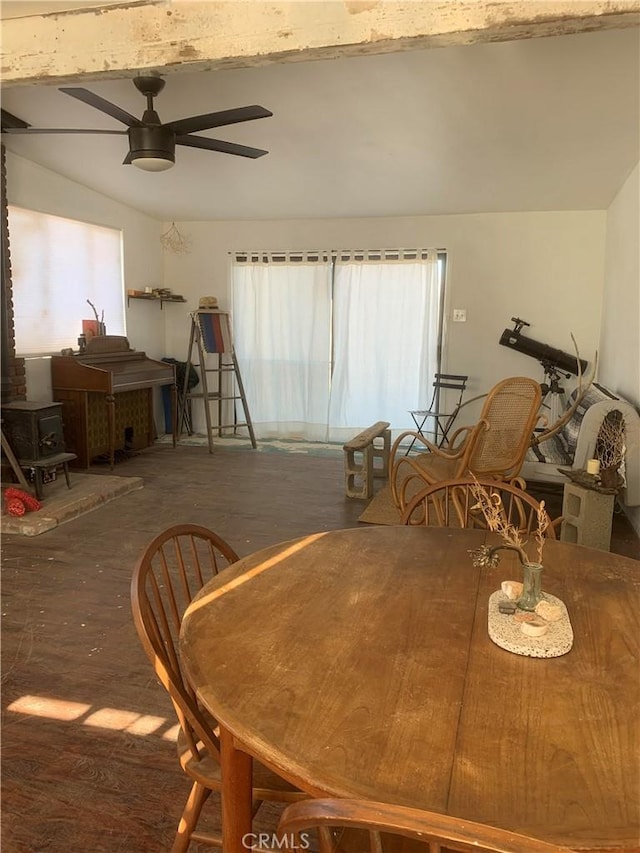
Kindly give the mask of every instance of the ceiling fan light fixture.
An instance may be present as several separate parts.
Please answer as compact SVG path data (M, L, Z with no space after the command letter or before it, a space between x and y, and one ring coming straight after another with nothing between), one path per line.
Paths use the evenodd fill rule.
M171 131L160 126L146 126L142 127L131 127L128 131L130 146L130 154L127 161L146 172L156 172L168 170L175 164L175 134Z
M152 172L158 172L167 170L173 167L175 164L173 159L168 159L166 155L156 156L155 153L139 152L131 158L131 163L143 171Z

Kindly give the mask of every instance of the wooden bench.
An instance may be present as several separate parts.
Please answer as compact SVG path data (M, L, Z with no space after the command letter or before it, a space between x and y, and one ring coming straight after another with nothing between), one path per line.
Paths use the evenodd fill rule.
M373 477L388 477L389 471L390 446L391 442L390 423L379 421L360 433L343 445L345 456L345 480L346 496L352 498L367 499L373 496ZM380 460L380 464L375 465L373 460Z
M34 485L36 496L38 500L43 500L44 472L50 470L56 470L62 466L67 486L71 490L71 485L69 473L69 462L77 459L76 453L62 452L51 456L34 460L28 459L19 459L18 462L21 468L33 470Z

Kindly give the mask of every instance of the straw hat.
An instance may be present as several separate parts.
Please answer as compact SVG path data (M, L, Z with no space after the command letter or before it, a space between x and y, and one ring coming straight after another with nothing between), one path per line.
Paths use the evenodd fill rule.
M204 309L218 309L218 301L216 297L210 296L201 297L199 301L199 308Z

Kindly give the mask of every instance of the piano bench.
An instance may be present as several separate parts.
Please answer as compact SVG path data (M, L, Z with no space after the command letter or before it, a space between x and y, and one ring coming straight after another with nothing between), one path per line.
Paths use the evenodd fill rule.
M25 469L33 469L34 473L34 482L37 500L43 500L43 475L44 471L61 467L63 468L67 486L70 490L71 486L69 475L69 463L77 458L76 454L67 452L62 452L48 457L36 460L26 459L18 459L19 467Z

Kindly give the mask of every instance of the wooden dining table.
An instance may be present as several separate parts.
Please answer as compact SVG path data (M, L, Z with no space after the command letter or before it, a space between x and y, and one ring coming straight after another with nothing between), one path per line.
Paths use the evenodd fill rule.
M515 554L505 551L499 567L474 566L469 552L495 537L482 531L400 526L370 526L314 534L264 549L240 560L204 586L188 608L181 630L180 651L183 664L201 702L221 724L223 842L225 853L246 853L243 839L251 830L251 767L255 758L311 795L362 798L431 810L511 830L581 850L640 851L640 561L551 540L544 547L543 589L566 603L574 634L573 648L561 657L539 658L517 655L495 645L487 634L488 599L504 580L522 577Z

